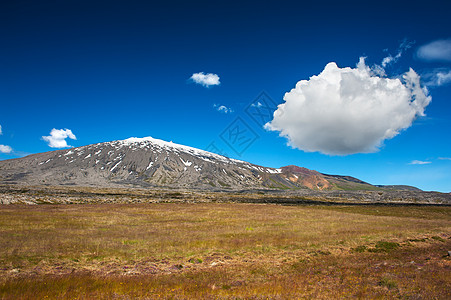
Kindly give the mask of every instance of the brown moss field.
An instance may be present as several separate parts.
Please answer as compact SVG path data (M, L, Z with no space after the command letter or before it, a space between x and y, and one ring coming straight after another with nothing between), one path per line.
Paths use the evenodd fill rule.
M447 255L451 248L451 207L429 206L286 206L271 204L208 203L150 203L138 204L0 205L0 299L9 299L269 299L399 298L412 299L451 299L451 258Z

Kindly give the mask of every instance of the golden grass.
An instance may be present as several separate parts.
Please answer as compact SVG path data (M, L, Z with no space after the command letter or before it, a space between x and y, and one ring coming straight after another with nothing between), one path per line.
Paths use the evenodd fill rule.
M451 295L451 261L446 255L451 248L451 207L295 206L218 203L161 203L157 204L145 204L0 206L0 299L67 298L156 298L179 299L207 298L275 298L375 298L398 297L450 299Z

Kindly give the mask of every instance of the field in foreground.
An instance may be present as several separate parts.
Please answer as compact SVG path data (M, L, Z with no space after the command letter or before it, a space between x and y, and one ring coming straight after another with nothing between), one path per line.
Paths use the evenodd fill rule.
M451 299L451 258L447 255L451 248L451 207L317 206L285 206L269 204L203 203L155 203L151 204L57 205L0 205L0 299L84 298L109 299L150 298L189 299L210 298L250 299L324 298L374 298Z

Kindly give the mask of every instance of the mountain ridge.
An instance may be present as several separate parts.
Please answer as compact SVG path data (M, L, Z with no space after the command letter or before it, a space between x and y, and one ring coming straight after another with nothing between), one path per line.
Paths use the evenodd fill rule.
M0 182L4 183L64 185L111 186L166 187L208 189L256 189L260 188L273 189L288 189L335 190L349 189L354 190L372 190L383 189L383 187L372 185L351 176L331 175L301 167L292 165L276 168L270 168L235 159L192 147L149 137L139 138L132 138L34 154L22 158L0 161Z

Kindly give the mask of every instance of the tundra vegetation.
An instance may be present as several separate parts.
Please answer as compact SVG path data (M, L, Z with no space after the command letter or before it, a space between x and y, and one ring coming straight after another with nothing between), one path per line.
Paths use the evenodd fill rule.
M97 299L161 298L166 299L215 299L368 298L451 299L451 259L448 254L451 249L451 206L375 205L282 205L275 203L238 203L224 200L225 195L220 194L220 201L215 202L212 195L191 194L190 198L183 192L167 192L161 201L152 201L152 195L134 198L125 192L106 190L89 191L92 197L109 197L118 201L91 204L84 195L88 190L78 189L79 196L85 201L71 201L77 204L0 205L0 299L42 299L46 298ZM41 203L63 203L57 199L68 196L55 191L55 195L37 190L16 191L9 196L42 199ZM202 201L197 201L193 195L197 195Z

